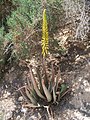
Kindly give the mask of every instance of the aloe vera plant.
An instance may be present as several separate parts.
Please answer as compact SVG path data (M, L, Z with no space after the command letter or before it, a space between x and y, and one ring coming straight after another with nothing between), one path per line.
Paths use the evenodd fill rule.
M54 67L52 63L52 68L51 77L48 77L45 63L45 59L46 55L48 52L48 29L46 15L46 9L44 9L43 14L43 19L42 34L43 32L42 37L42 48L43 62L42 60L43 76L45 77L42 77L39 70L37 68L37 78L39 79L36 79L32 71L32 68L29 66L28 65L29 69L29 79L27 80L27 84L24 89L22 93L22 88L21 91L20 89L21 93L28 103L30 107L38 107L47 106L53 103L55 103L59 102L62 97L68 92L68 90L67 86L63 83L62 84L61 79L60 70L58 70L57 76L55 73Z
M41 77L41 75L39 69L37 69L37 77L39 78L35 79L35 77L32 71L32 69L29 65L29 77L28 75L29 79L27 80L27 84L23 89L22 91L22 89L20 90L22 95L23 95L27 102L30 107L40 107L49 105L53 103L59 102L62 97L68 92L68 88L66 84L62 83L60 73L60 69L57 74L56 76L55 73L53 65L52 66L52 74L51 79L47 77L48 85L48 87L46 84L45 79L46 81L45 77ZM47 74L45 66L43 65L44 70L43 68L44 71L45 69L44 73L45 75L43 76L47 76Z

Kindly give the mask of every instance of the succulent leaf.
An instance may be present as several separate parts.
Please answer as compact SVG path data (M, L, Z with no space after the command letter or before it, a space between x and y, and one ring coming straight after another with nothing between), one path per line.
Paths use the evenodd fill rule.
M30 101L28 99L25 95L23 91L21 89L20 92L24 99L29 103Z
M61 89L59 92L58 97L58 101L60 101L61 97L63 97L66 90L67 90L67 86L66 85L62 83L60 87Z
M28 89L33 97L34 97L37 102L39 98L39 97L33 87L32 86L29 88Z
M53 63L52 65L52 74L49 84L48 90L51 92L53 91L53 87L55 83L55 73Z
M50 102L52 99L51 93L49 91L46 87L43 79L42 82L42 86L45 94L48 102Z
M30 75L33 86L38 96L42 98L42 99L46 99L45 98L41 93L37 85L33 74L31 68L30 69Z
M52 81L49 81L48 89L50 92L51 94L53 86L52 84Z
M36 69L37 73L37 78L38 76L40 90L42 94L44 93L43 90L42 83L42 79L40 75L39 69L38 68Z
M55 73L53 63L52 66L52 83L54 84Z
M26 104L28 105L24 105L24 107L35 108L37 108L41 106L39 105L35 105L31 103Z
M25 88L26 94L29 99L30 99L31 103L34 103L32 104L37 105L37 101L33 98L31 94L28 90L29 89Z
M56 101L56 96L55 85L53 88L53 99L55 103Z
M67 87L67 85L65 84L61 84L61 88L60 92L61 94L66 91Z
M56 92L62 79L61 78L60 69L59 69L55 80L55 84L56 88L55 86L56 90Z

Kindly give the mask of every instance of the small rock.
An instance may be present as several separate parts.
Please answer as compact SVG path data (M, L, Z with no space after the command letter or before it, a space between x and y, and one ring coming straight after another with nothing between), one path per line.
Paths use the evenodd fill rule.
M25 114L27 112L28 108L23 108L22 106L21 112L23 112Z
M20 120L20 115L18 115L16 119L16 120Z
M23 97L21 95L18 99L19 102L23 101Z
M6 98L11 95L10 94L8 91L5 91L5 94L3 94L3 97Z

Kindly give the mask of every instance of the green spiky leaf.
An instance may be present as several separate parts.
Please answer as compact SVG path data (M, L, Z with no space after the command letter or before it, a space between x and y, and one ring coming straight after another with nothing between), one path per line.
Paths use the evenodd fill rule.
M64 94L62 93L65 92L67 89L67 85L65 84L61 84L61 87L60 94Z
M46 87L43 79L42 82L42 86L45 94L48 102L50 102L52 99L51 93L49 91Z
M41 94L41 93L36 83L36 81L32 72L31 68L29 66L30 72L30 77L34 88L38 96L44 99L46 98Z

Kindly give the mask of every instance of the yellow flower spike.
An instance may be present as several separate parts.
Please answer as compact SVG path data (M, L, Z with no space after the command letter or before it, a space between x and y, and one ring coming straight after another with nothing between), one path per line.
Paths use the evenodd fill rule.
M44 58L48 52L48 28L46 14L46 9L44 9L43 14L43 19L42 32L42 54Z

